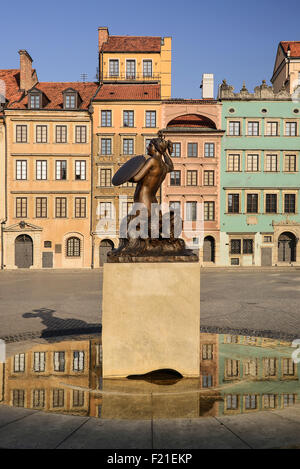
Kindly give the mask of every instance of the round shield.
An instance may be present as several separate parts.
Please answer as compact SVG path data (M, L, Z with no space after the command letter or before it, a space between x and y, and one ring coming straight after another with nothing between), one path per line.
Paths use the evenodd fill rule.
M114 175L112 179L112 185L117 186L121 185L126 182L130 181L139 171L144 165L146 161L146 159L144 155L139 155L132 158L122 165L119 169Z

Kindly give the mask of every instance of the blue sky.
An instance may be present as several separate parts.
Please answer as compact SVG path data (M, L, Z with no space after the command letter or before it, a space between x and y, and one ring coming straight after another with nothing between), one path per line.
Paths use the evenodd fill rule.
M281 40L300 40L300 30L299 26L300 8L300 0L290 0L284 3L277 0L244 1L230 0L217 0L213 1L193 0L110 0L53 0L47 3L34 0L22 1L16 0L12 2L1 2L1 39L0 68L19 68L18 49L26 49L31 55L40 81L79 81L81 73L87 73L89 81L94 80L97 66L97 26L108 26L111 35L139 35L172 36L172 97L196 98L201 97L200 85L202 73L214 73L216 86L224 78L239 91L244 79L249 92L265 78L268 84L272 74L277 46Z

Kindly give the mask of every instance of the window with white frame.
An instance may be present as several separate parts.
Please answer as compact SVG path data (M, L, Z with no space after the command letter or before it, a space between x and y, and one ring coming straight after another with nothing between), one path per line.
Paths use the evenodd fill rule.
M27 143L27 125L17 125L16 128L16 143Z
M277 172L278 170L278 155L276 154L266 154L265 159L266 157L265 167L265 171L272 172Z
M62 372L65 371L65 352L63 351L55 351L53 355L53 361L54 371Z
M58 218L66 218L67 216L67 198L65 197L56 197L55 200L55 217Z
M75 126L75 143L87 143L87 127L85 126Z
M204 221L213 221L215 218L215 202L207 201L208 202L204 202Z
M196 143L191 143L193 142L189 143L188 144L188 148L187 156L190 157L197 157L198 155L198 144Z
M110 110L101 110L101 126L104 127L111 127L112 125L112 111Z
M75 161L75 179L78 180L85 180L86 178L86 161L82 160L79 160Z
M177 142L173 143L173 151L171 155L173 157L181 157L181 143Z
M25 355L26 354L22 353L14 356L14 372L24 372L25 370Z
M99 179L100 187L111 187L112 183L111 184L112 174L112 169L110 168L100 168L99 171Z
M56 163L56 179L59 180L66 180L67 178L67 161L65 160L57 160Z
M134 111L130 110L124 110L123 113L123 126L126 127L134 127Z
M266 136L278 136L278 130L279 126L278 122L267 122L266 125Z
M204 173L204 186L214 186L214 171L212 170L205 170Z
M112 77L119 77L119 60L114 59L110 59L109 62L109 76Z
M237 172L241 171L241 155L239 154L228 154L227 159L227 171Z
M17 160L16 163L16 179L19 180L26 180L27 178L27 161L25 160Z
M66 246L66 253L67 257L80 257L81 253L81 242L79 238L75 237L71 237L67 239Z
M198 171L196 170L188 170L187 173L187 185L190 186L197 186L197 177Z
M258 136L259 134L259 122L255 121L249 121L248 124L247 128L248 132L247 131L248 136Z
M57 125L56 128L56 143L67 143L67 126L65 125Z
M17 197L16 200L16 218L26 218L27 216L27 197Z
M111 155L112 153L112 143L111 138L101 138L101 154L104 155Z
M297 136L297 122L286 122L285 125L285 135L288 136Z
M39 180L47 180L47 160L37 160L36 163L36 179Z
M145 141L145 151L147 155L148 149L148 147L150 143L151 139L152 138L146 138Z
M44 352L34 352L34 357L33 370L36 372L43 372L45 371L46 357L46 353Z
M83 371L84 369L84 363L85 355L83 351L74 351L73 354L73 371Z
M45 197L37 197L36 200L36 218L47 218L47 198Z
M145 121L146 127L152 127L152 128L156 127L156 111L146 111L146 123Z
M36 142L39 143L47 143L47 125L37 125L36 128Z
M229 410L237 410L239 406L239 395L237 394L227 394L226 397L225 401L226 403L226 409Z
M135 79L136 77L136 61L131 59L127 59L126 62L126 79Z
M85 218L86 216L86 198L84 197L76 197L75 200L75 218Z
M241 123L238 121L229 121L229 135L232 136L238 136L240 135Z
M246 160L247 164L246 162L247 171L251 172L255 172L259 171L259 155L257 154L247 154Z
M143 76L144 78L148 78L152 77L152 60L143 60Z
M126 155L133 155L134 153L134 140L131 138L124 138L123 141L123 154Z
M284 158L284 171L287 172L296 172L296 155L292 154L286 154Z
M215 157L215 144L213 143L205 143L204 146L204 157L206 158Z
M64 389L55 388L57 389L53 389L53 400L52 404L54 408L59 407L64 407Z

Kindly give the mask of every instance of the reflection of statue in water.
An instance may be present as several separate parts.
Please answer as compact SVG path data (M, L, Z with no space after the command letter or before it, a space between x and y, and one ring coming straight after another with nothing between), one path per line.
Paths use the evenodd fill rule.
M155 210L154 204L158 204L156 195L168 172L174 171L173 163L170 156L173 150L172 142L163 138L162 132L159 132L158 138L153 138L148 145L147 151L150 158L147 159L142 156L133 158L123 165L115 175L112 181L114 185L119 185L127 181L138 183L137 184L134 196L134 204L138 203L143 204L144 210L133 210L121 221L124 229L124 222L128 228L126 239L121 237L119 247L108 253L108 262L114 262L131 261L133 257L142 257L146 260L159 260L156 258L162 256L167 260L171 260L164 256L179 256L178 260L198 261L198 257L186 248L184 240L176 237L177 231L181 232L182 224L179 215L175 216L173 211L162 216L161 210L157 214L157 205ZM130 223L135 219L140 220L144 217L148 229L147 233L142 233L141 223L135 226L134 234L130 229ZM151 226L152 217L155 217L159 222L158 237L152 237ZM167 233L163 233L165 223L168 227ZM140 230L141 236L137 235ZM178 224L180 224L180 229L178 230ZM187 255L190 259L185 259Z

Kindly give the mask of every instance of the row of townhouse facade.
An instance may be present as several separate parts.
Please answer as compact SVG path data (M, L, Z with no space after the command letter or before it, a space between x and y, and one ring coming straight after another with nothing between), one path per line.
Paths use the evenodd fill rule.
M297 43L280 43L272 79L273 89L264 82L251 95L245 87L238 94L224 81L219 88L218 99L214 99L212 76L204 73L202 99L171 99L171 38L131 36L111 36L105 26L98 29L99 55L99 82L39 82L29 54L24 50L20 50L20 69L0 70L0 82L4 90L0 104L0 172L1 268L96 268L102 266L110 249L118 245L120 221L130 210L133 202L134 184L127 183L115 188L110 180L118 168L133 156L146 153L149 142L162 128L164 135L174 143L173 155L174 171L166 177L158 199L169 209L179 212L184 222L183 236L191 248L198 251L201 264L206 266L295 264L300 260L297 243L300 233L300 222L298 213L299 104L295 79L300 71Z
M162 400L156 398L155 411L156 417L184 418L188 415L196 417L218 416L281 409L299 404L299 379L300 365L291 358L292 346L290 342L275 339L239 335L200 333L200 378L189 383L189 398L183 403L181 382L176 383L176 392L169 394L167 407L165 394ZM52 344L40 344L25 352L16 354L7 358L5 363L0 364L0 403L15 407L20 407L56 413L70 413L74 415L91 416L101 418L135 418L143 412L148 416L149 408L148 400L139 400L138 410L136 403L137 384L129 380L102 380L102 346L99 336L88 340L74 341L65 341ZM149 391L150 383L139 381L139 391L146 395ZM117 401L111 397L118 393ZM183 391L186 395L186 382Z

